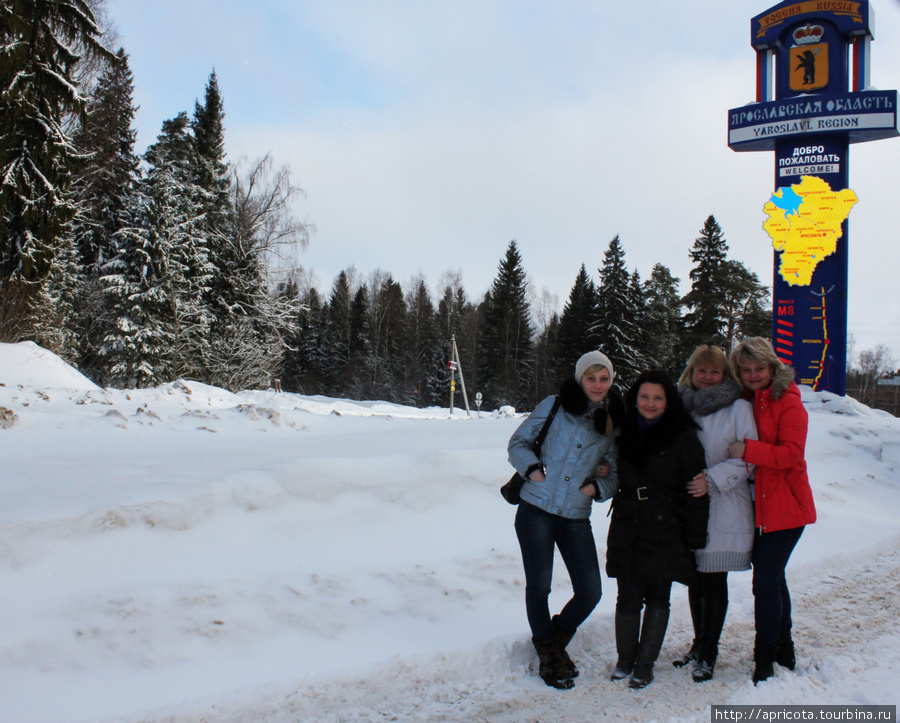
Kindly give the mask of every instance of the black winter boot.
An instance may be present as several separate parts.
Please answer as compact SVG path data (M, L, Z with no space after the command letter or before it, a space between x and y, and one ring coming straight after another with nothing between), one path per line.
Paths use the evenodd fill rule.
M644 688L654 680L653 667L659 655L666 632L669 616L669 608L647 607L644 612L639 645L633 673L628 686L634 689Z
M638 649L641 619L639 614L633 614L621 613L617 611L615 615L615 635L618 660L614 671L611 676L611 681L626 679L632 672Z
M682 656L672 661L673 666L677 668L682 668L697 660L698 641L695 637L689 650Z
M565 650L574 635L575 630L570 632L560 629L558 625L559 615L552 617L551 623L554 631L554 635L551 639L556 645L559 658L560 672L565 674L569 678L574 678L578 676L579 672L575 664Z
M782 635L775 649L775 662L789 670L794 670L796 665L795 647L792 638L791 631L782 634Z
M712 679L718 652L718 645L726 616L728 604L727 600L722 600L706 598L703 605L703 616L700 643L698 647L698 657L692 672L692 679L696 682L703 682Z
M774 669L773 664L774 662L775 648L771 646L764 646L757 644L754 649L754 655L755 667L752 678L754 685L762 681L766 680L774 675Z
M533 643L539 657L539 674L543 681L549 686L560 689L571 689L574 685L572 678L561 676L561 668L559 660L558 647L552 638L542 641L532 638Z
M683 655L679 658L673 661L673 666L680 669L697 660L698 648L700 640L703 612L703 600L697 587L691 586L688 593L689 604L694 632L694 637L690 649Z

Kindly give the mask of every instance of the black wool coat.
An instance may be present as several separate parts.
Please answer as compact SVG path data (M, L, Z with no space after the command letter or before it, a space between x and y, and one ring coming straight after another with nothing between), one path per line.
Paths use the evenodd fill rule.
M674 581L690 584L696 583L696 566L693 551L706 545L709 504L708 496L694 497L687 493L685 485L706 467L704 451L691 421L674 419L665 414L655 425L641 429L635 415L626 419L618 443L618 472L620 488L613 501L607 544L607 572L608 576L646 583Z

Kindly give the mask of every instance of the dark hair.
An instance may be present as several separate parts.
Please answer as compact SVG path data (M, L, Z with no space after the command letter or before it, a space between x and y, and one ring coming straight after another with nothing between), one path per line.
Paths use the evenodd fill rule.
M670 376L661 370L649 370L640 374L626 394L626 416L618 440L619 460L642 468L654 453L664 449L675 442L679 436L687 430L696 430L699 426L685 409L680 396ZM648 383L660 385L664 390L666 401L666 409L661 418L651 426L643 427L640 423L640 415L637 408L637 397L641 386Z
M675 424L680 427L685 426L692 428L698 428L690 414L685 410L681 396L670 376L665 371L653 369L642 372L635 381L629 390L626 397L626 412L627 416L636 418L638 414L637 407L637 397L641 386L647 383L660 385L664 390L666 401L665 415Z

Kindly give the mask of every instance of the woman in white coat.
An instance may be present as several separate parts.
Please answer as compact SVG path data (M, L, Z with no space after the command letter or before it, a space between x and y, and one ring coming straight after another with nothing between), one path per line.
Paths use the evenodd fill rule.
M718 654L718 646L728 607L727 572L750 569L754 530L754 508L749 480L754 467L729 456L727 447L734 442L757 438L752 405L741 397L741 386L734 377L725 353L718 346L703 344L694 351L679 381L679 387L685 407L700 425L699 438L704 448L707 467L706 483L710 501L707 546L695 552L700 584L689 588L689 600L695 636L690 651L673 663L677 668L693 663L692 677L697 683L711 679ZM703 480L692 484L702 487Z

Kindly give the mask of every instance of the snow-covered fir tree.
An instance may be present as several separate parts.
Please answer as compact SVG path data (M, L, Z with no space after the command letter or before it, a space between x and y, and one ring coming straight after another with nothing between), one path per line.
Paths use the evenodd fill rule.
M646 308L644 325L649 363L666 371L676 380L680 375L686 360L678 356L679 340L682 333L681 302L678 286L680 280L672 275L670 270L658 262L653 268L650 277L644 285L644 293Z
M74 186L80 208L74 227L74 235L82 276L81 285L75 292L79 366L83 372L96 379L104 381L101 360L97 352L114 322L99 280L104 265L117 255L116 234L128 224L127 211L140 179L139 159L134 150L136 134L133 126L136 109L133 103L133 78L126 53L120 48L114 62L110 63L95 85L75 140L78 146L88 159L75 178Z
M202 231L204 192L194 181L192 165L193 154L186 113L166 122L157 141L145 155L150 167L142 186L142 199L136 204L131 224L116 235L120 254L105 266L106 275L102 277L116 314L116 326L107 336L101 354L107 358L108 372L112 379L141 386L148 386L181 377L199 378L203 372L210 318L204 300L213 271Z
M685 327L682 342L682 355L689 355L694 348L703 343L721 344L725 337L725 321L722 309L720 304L724 293L722 268L727 256L728 246L721 228L714 216L710 215L706 221L690 252L691 259L694 265L689 275L692 283L690 292L681 300L688 310L683 316Z
M58 345L71 325L68 305L58 303L77 281L59 277L74 270L71 261L72 221L79 209L70 188L73 170L84 160L64 128L66 115L81 111L85 101L77 86L74 75L80 63L91 57L110 55L100 43L100 31L88 4L82 0L0 0L0 198L0 339L5 341L36 340L70 358L69 350Z
M600 348L609 358L615 367L618 386L625 389L641 370L643 358L639 348L633 343L639 338L630 289L630 275L626 267L625 251L617 234L611 241L604 255L603 266L599 269L600 279L598 295L597 318L588 330L598 338Z

